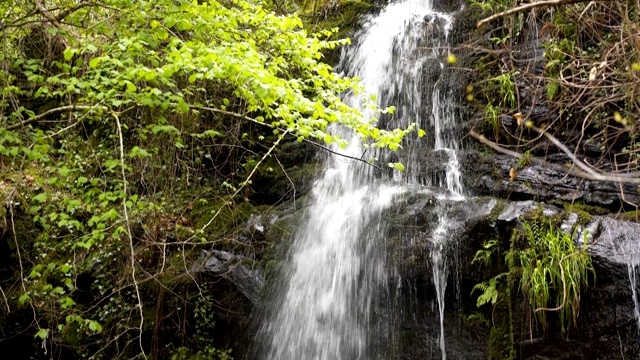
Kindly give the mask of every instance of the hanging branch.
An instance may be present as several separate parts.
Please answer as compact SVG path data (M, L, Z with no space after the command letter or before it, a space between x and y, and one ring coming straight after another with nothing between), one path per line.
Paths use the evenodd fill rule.
M198 110L209 111L217 114L230 116L238 119L254 123L271 128L274 128L271 124L259 121L255 119L248 117L244 115L209 107L199 106L189 106L192 108ZM323 145L303 137L303 142L305 142L322 149L330 153L346 158L362 162L378 170L384 171L384 169L376 165L369 162L362 158L351 156L337 152ZM284 132L289 132L280 128L277 129Z
M142 357L146 360L148 359L144 350L143 339L144 311L138 283L136 276L136 263L134 246L127 206L127 180L125 170L125 165L124 144L122 130L122 126L118 114L112 112L112 115L116 121L119 143L119 153L120 157L121 173L123 184L123 194L122 203L124 218L126 226L126 231L128 239L130 254L131 277L134 286L138 303L137 306L139 311L140 319L138 341Z
M484 25L495 20L514 14L538 7L565 5L583 2L592 1L590 0L543 0L524 4L490 16L477 22L477 28L479 29Z

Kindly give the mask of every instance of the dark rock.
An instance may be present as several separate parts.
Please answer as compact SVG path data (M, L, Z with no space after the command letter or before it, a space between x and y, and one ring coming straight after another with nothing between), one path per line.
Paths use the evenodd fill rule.
M480 312L475 303L478 293L471 295L471 288L479 282L488 280L489 275L478 270L479 266L470 262L487 239L503 239L500 246L507 246L513 230L521 225L523 215L541 210L544 217L562 219L561 228L570 233L574 232L576 242L581 245L588 243L596 273L596 283L583 292L578 327L565 336L559 335L559 325L552 326L546 335L538 329L531 333L530 308L521 292L513 293L514 303L519 305L513 311L514 345L521 359L619 359L622 353L626 359L638 358L640 351L629 279L629 266L640 261L640 225L603 216L594 216L588 223L580 225L578 214L566 212L552 205L530 201L500 201L490 198L472 198L462 201L447 200L440 191L423 190L419 193L406 194L404 200L394 206L389 228L390 263L394 268L389 279L390 305L382 306L385 319L391 319L394 341L389 341L393 359L441 359L439 344L439 317L432 275L431 252L433 248L432 237L442 215L451 223L446 250L449 275L445 295L445 334L447 357L454 359L486 359L489 347L488 328L468 321L466 316Z
M203 251L201 257L201 262L195 264L192 269L192 272L206 272L215 275L221 276L236 286L237 290L241 293L254 304L258 301L260 292L264 283L264 279L262 269L254 266L253 261L243 256L236 255L225 251L211 250L213 251Z

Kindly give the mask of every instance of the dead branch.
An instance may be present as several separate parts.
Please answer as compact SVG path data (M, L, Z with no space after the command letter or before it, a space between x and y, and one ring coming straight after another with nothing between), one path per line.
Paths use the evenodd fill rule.
M572 168L568 169L555 164L549 163L542 159L531 156L526 158L532 162L537 163L552 169L566 172L570 175L588 180L597 181L601 181L621 183L629 183L640 184L640 174L636 173L625 173L621 174L609 173L592 173ZM470 130L469 135L470 135L496 151L522 160L525 156L522 154L502 147L496 143L489 140L483 135L479 134L474 130ZM571 154L567 154L576 164L580 163L584 166L587 166Z
M529 3L521 5L499 13L490 16L484 19L480 20L477 24L477 28L480 28L484 25L495 20L514 14L538 7L565 5L583 2L592 1L590 0L543 0Z

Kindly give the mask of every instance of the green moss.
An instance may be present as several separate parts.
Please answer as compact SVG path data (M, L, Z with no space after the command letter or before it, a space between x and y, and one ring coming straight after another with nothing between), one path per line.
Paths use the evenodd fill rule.
M619 219L626 221L635 222L640 222L640 210L635 210L637 211L633 211L625 212L619 215Z
M294 240L295 232L302 224L304 220L304 211L297 211L292 214L286 216L278 220L271 226L266 234L266 239L269 244L269 248L265 253L261 262L267 266L271 266L272 268L279 262L285 259Z
M563 206L566 212L576 213L578 216L578 225L584 225L592 221L594 215L605 215L609 214L609 210L600 207L594 206L586 205L580 202L573 203L564 203Z

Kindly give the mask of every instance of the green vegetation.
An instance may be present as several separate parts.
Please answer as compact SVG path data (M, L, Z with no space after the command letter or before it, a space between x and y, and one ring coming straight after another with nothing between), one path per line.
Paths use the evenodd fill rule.
M324 54L349 40L329 40L337 30L306 31L300 18L277 4L251 0L195 1L173 0L19 1L1 3L0 80L0 245L8 250L0 261L0 321L5 332L20 334L19 341L32 345L30 357L45 352L66 358L209 358L228 359L230 340L219 337L214 324L244 310L223 281L192 271L202 250L215 249L244 253L252 263L268 246L259 234L243 234L243 227L250 214L268 210L294 196L301 178L315 169L299 159L313 153L298 142L346 145L346 141L326 131L331 122L341 124L357 134L364 147L385 147L395 150L411 128L386 131L340 100L342 92L356 92L367 104L371 99L355 80L334 74L330 65L323 63ZM292 188L287 194L274 191L272 182ZM380 114L393 109L377 109Z
M562 332L566 333L572 325L576 325L579 310L581 289L588 287L589 281L589 273L595 275L590 256L585 248L579 249L573 242L573 237L557 228L540 220L535 220L523 223L523 231L529 247L519 252L518 256L522 275L520 281L521 289L526 295L539 323L546 329L548 325L546 313L550 311L558 311Z
M483 248L477 251L473 260L474 264L498 274L486 281L478 283L473 289L472 293L479 292L477 303L478 308L490 303L493 309L490 336L490 359L514 359L516 354L513 339L513 304L518 301L515 297L519 287L530 307L532 314L545 333L550 325L546 315L550 312L557 312L559 326L563 334L567 334L572 326L576 326L579 310L581 292L588 287L590 279L595 279L595 274L589 253L585 248L579 248L574 244L572 235L563 232L554 225L553 221L542 215L541 211L536 211L523 218L521 229L514 229L508 249L501 249L499 240L489 240L484 243ZM505 268L500 263L492 265L492 258L503 255Z

